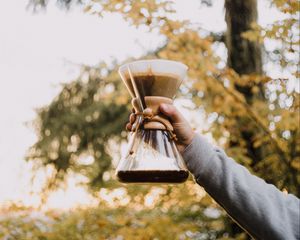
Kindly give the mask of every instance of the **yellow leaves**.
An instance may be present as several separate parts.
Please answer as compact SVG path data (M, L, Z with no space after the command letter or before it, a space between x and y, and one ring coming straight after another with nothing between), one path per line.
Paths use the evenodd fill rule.
M218 231L222 230L223 228L224 230L225 224L224 226L224 221L220 220L215 220L211 222L211 226L214 227L212 228Z
M212 41L208 38L201 38L197 32L185 28L183 32L180 31L183 27L182 23L176 22L177 21L171 22L168 21L162 28L162 33L168 36L168 44L159 54L160 57L176 60L183 62L190 67L191 72L198 71L198 78L202 73L199 71L206 72L211 71L211 72L215 71L216 67L216 58L213 54L211 47ZM178 30L178 34L172 33L176 30Z
M297 80L298 79L300 79L300 72L298 68L297 71L296 70L293 74ZM299 80L299 81L300 81L300 80Z
M110 236L116 237L118 236L125 240L148 240L157 238L162 239L178 239L180 234L184 233L185 229L194 230L195 228L192 223L179 223L175 222L170 218L165 215L157 216L153 219L150 217L146 217L143 224L138 223L141 221L133 221L130 226L124 226L115 230Z
M290 1L282 0L274 0L272 1L280 11L287 14L287 13L291 14L295 14L295 13L299 12L299 1L297 0L288 0Z
M291 166L298 171L300 171L300 157L299 156L295 158L294 158L292 162L291 161Z
M270 140L269 136L266 135L262 136L258 135L257 137L256 135L253 143L253 147L256 148L257 148L261 146L264 144L269 144L270 142Z
M187 23L188 22L172 20L167 20L169 21L165 21L163 25L160 28L160 32L164 35L169 37L170 39L174 34L176 35L186 29L184 29L184 28Z
M245 75L238 76L234 76L233 80L235 84L238 84L239 86L248 87L256 87L261 86L266 83L267 83L272 80L271 79L270 77L264 75L254 74L243 74ZM254 92L256 91L254 90L253 90Z
M197 79L193 81L193 89L197 90L198 91L203 91L205 89L205 85L203 81L204 80L198 79Z
M120 215L122 216L117 216L114 220L115 223L119 225L124 226L130 224L130 218L129 220L128 216L124 216Z
M90 11L92 9L92 5L87 5L84 9L84 11L85 13Z
M207 194L203 197L202 198L200 202L203 206L210 206L211 205L213 201L211 197Z
M247 155L247 151L244 145L245 142L240 140L241 139L237 139L239 145L235 147L232 147L228 148L227 152L229 156L233 157L235 160L236 161L240 163L249 167L253 160Z
M287 130L296 131L299 127L300 118L299 120L299 114L297 110L293 111L286 109L281 109L280 112L281 120L277 123L276 124L277 129L282 131Z
M101 228L102 228L108 225L108 222L107 221L103 219L99 219L97 222L97 225Z
M256 22L252 22L254 23L251 23L251 30L246 31L241 34L242 37L250 41L259 42L259 43L263 43L262 30L262 29Z
M251 88L251 92L254 94L258 94L260 92L260 88L257 86L255 86Z

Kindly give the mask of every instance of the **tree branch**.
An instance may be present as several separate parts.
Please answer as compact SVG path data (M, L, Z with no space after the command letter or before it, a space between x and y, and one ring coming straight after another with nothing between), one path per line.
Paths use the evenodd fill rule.
M221 74L217 75L213 75L213 78L224 90L226 92L230 95L235 99L237 103L241 104L247 111L249 118L250 118L255 122L257 126L261 128L265 134L269 137L270 141L276 150L282 157L282 159L290 171L292 172L293 180L295 183L295 185L299 185L295 174L297 174L293 168L292 167L289 160L288 154L282 149L280 144L274 136L274 135L264 123L250 105L245 101L236 93L230 89L225 87L221 78Z

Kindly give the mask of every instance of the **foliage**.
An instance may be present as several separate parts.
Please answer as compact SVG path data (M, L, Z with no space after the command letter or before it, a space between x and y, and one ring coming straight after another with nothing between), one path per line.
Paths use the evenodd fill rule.
M82 72L78 79L71 83L64 85L61 92L53 102L48 106L39 110L38 113L39 118L34 122L38 130L39 141L29 150L28 157L31 159L38 159L44 165L53 165L56 171L52 178L63 178L68 169L79 172L90 179L91 187L102 182L103 173L108 170L111 164L111 156L106 146L109 140L120 141L124 135L122 131L127 120L129 110L125 104L129 101L128 96L115 74L111 74L104 81L101 72L96 69L88 67L83 67ZM83 159L90 157L91 163L85 163Z
M101 195L109 196L113 196L111 201L105 201L103 197L99 206L95 208L79 209L65 213L53 210L45 213L35 212L32 209L20 208L14 204L5 210L10 213L0 219L0 239L15 239L34 240L47 239L51 240L70 239L74 240L103 239L122 239L127 240L138 239L136 240L165 239L234 239L229 237L224 228L223 218L225 213L216 206L201 188L197 187L192 181L188 182L177 187L166 186L137 186L105 188L100 189ZM122 200L129 198L126 202ZM209 212L214 211L214 214Z
M165 39L165 44L153 54L157 57L180 61L189 66L189 78L181 87L181 96L194 102L193 111L205 109L208 125L207 129L219 143L223 143L227 153L253 172L280 188L300 196L300 174L299 155L300 151L299 110L299 92L289 86L299 75L297 64L299 53L299 36L294 36L299 24L296 20L299 13L296 1L273 0L272 3L285 15L284 19L264 28L253 23L251 28L242 35L247 40L267 44L271 41L276 41L275 48L270 50L266 47L266 59L280 65L281 69L290 73L290 79L271 79L268 75L251 74L239 75L232 69L225 67L222 58L213 50L218 46L222 45L187 21L174 20L172 1L125 1L113 0L107 1L95 0L87 4L85 11L102 16L108 12L121 14L125 20L138 27L146 27L151 31L158 31ZM111 146L119 144L126 135L122 131L130 110L129 97L116 72L117 64L112 69L102 65L94 68L84 67L82 73L77 80L64 86L58 97L49 105L39 110L36 125L39 140L29 151L27 158L43 165L53 165L56 169L54 178L63 180L69 170L81 173L89 178L90 186L111 189L121 187L115 182L111 167ZM203 211L208 207L217 208L209 198L208 203L192 195L185 195L183 191L193 189L193 184L173 186L160 186L164 193L159 199L155 209L148 209L144 202L139 206L138 199L142 200L153 190L153 186L126 186L126 191L132 204L142 207L137 211L128 205L114 209L99 208L90 211L100 214L95 219L101 219L107 227L101 234L110 231L102 237L122 235L132 239L140 234L139 227L133 230L137 220L149 226L144 239L158 237L165 239L183 234L187 231L213 232L211 236L197 238L203 239L226 238L230 232L225 223L223 213L214 223L203 217ZM79 218L87 222L94 216L87 210L70 216L60 222L55 229L57 235L66 236L76 225ZM119 216L127 227L123 228L115 223L111 224L105 214ZM251 99L237 89L237 85L251 89ZM92 156L93 161L87 164L79 160L84 156ZM171 209L165 210L165 204L172 204ZM86 231L93 233L88 223ZM254 153L260 151L259 159ZM45 239L52 239L49 234ZM195 212L191 209L200 208ZM241 234L241 239L247 238ZM104 178L105 173L110 177Z
M265 43L266 47L266 53L269 59L273 62L277 63L277 67L280 67L287 70L296 77L299 77L299 69L297 66L299 62L299 6L299 2L294 0L287 3L284 1L276 0L272 2L278 9L282 13L289 17L284 17L283 19L275 21L274 23L270 25L265 28L263 28L256 23L252 23L252 29L249 30L243 33L243 37L252 41L257 41L261 43ZM272 45L275 46L271 48L267 45Z

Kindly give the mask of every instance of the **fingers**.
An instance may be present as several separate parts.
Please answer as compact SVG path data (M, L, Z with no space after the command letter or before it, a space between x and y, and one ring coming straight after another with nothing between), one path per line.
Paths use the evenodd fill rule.
M181 124L186 124L186 120L176 108L175 106L168 104L161 104L159 108L161 112L169 118L174 126L176 126L176 124L183 125ZM136 115L135 113L131 113L129 117L129 123L126 124L126 130L131 131L134 123L136 120Z
M136 116L134 113L131 113L129 118L129 122L132 124L135 122Z
M132 127L132 124L128 123L126 125L126 129L127 131L131 131Z
M174 123L181 123L185 122L185 120L183 116L181 114L176 108L175 106L168 104L161 104L160 107L160 111L165 115L170 118L171 122Z
M129 123L126 124L126 129L127 131L131 131L132 129L132 127L136 119L136 115L133 113L131 113L129 117Z

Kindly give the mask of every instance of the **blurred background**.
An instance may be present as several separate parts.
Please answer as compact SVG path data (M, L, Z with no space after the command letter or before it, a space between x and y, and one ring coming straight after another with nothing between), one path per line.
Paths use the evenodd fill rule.
M191 177L186 183L178 185L125 185L118 182L114 175L114 168L126 149L127 135L124 128L131 110L130 97L117 73L118 65L137 59L163 58L182 62L189 67L189 76L182 85L175 104L187 117L197 132L203 134L212 142L224 148L229 155L256 175L277 186L280 190L300 196L299 76L299 1L269 0L192 0L188 1L178 0L52 0L2 0L0 10L0 133L0 239L146 239L250 239L248 235L236 225L200 186L196 185Z

